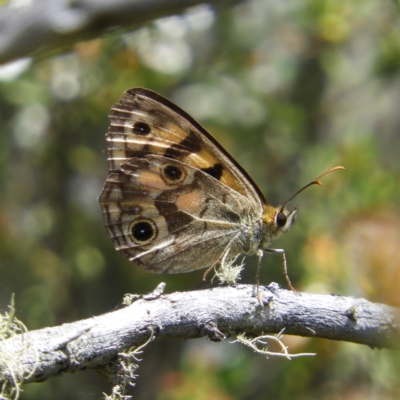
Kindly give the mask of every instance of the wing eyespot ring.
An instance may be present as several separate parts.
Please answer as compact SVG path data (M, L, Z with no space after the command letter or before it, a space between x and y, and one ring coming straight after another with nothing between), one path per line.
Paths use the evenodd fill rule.
M140 122L136 122L133 127L133 133L139 136L146 136L150 134L151 133L151 129L149 125L147 123L138 121Z
M162 176L164 180L167 184L174 185L178 184L182 182L186 179L187 174L185 170L182 168L178 166L172 164L168 164L162 167Z
M132 222L129 228L130 236L131 238L136 244L143 245L147 244L155 240L158 235L158 229L155 223L150 219L140 219Z

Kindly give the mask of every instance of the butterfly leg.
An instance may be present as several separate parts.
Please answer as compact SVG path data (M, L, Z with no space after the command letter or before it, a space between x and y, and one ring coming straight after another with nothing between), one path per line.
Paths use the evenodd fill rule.
M263 254L263 250L258 250L257 254L258 258L258 262L256 275L257 293L257 298L259 303L262 308L263 306L260 289L260 282L261 264L262 259L264 252Z
M263 251L271 253L278 253L282 254L283 266L283 273L285 278L288 285L291 290L297 293L298 292L293 286L289 278L287 265L287 261L284 249L277 249L267 248L269 249L264 249Z

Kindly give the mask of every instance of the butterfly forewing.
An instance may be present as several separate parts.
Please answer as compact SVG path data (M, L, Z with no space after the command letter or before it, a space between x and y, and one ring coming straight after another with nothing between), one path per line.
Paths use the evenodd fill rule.
M146 89L137 88L126 91L118 103L113 106L110 115L111 123L107 136L109 143L108 154L109 168L110 172L118 171L125 160L134 157L144 157L149 154L156 154L183 162L185 164L201 170L238 192L250 200L255 208L260 208L266 201L257 186L248 175L205 129L186 113L170 101L155 93Z

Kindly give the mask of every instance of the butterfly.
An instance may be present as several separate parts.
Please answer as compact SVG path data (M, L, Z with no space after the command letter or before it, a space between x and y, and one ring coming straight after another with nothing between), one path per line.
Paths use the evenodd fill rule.
M109 173L99 200L103 214L105 226L117 251L147 271L155 273L182 273L204 268L210 270L219 264L231 262L240 254L259 256L258 281L262 255L267 252L282 253L285 267L284 272L289 284L284 250L270 247L271 241L287 231L295 224L298 211L297 207L289 211L286 206L297 194L313 184L320 184L319 179L326 174L343 167L332 168L301 189L281 207L274 207L268 204L260 189L246 172L204 128L189 115L175 104L153 91L142 88L134 88L126 91L118 103L113 106L109 115L111 122L106 138L109 143L107 150Z

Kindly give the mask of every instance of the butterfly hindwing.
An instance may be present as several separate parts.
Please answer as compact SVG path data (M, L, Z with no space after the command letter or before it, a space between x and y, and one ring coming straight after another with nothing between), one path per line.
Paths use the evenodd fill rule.
M147 270L158 273L172 273L185 272L209 266L217 260L229 245L233 254L239 254L237 237L244 234L241 230L243 220L253 215L249 214L251 205L248 199L228 187L205 172L181 162L159 155L147 155L141 158L133 157L120 164L119 169L109 175L100 198L106 227L113 241L115 248L125 256Z

